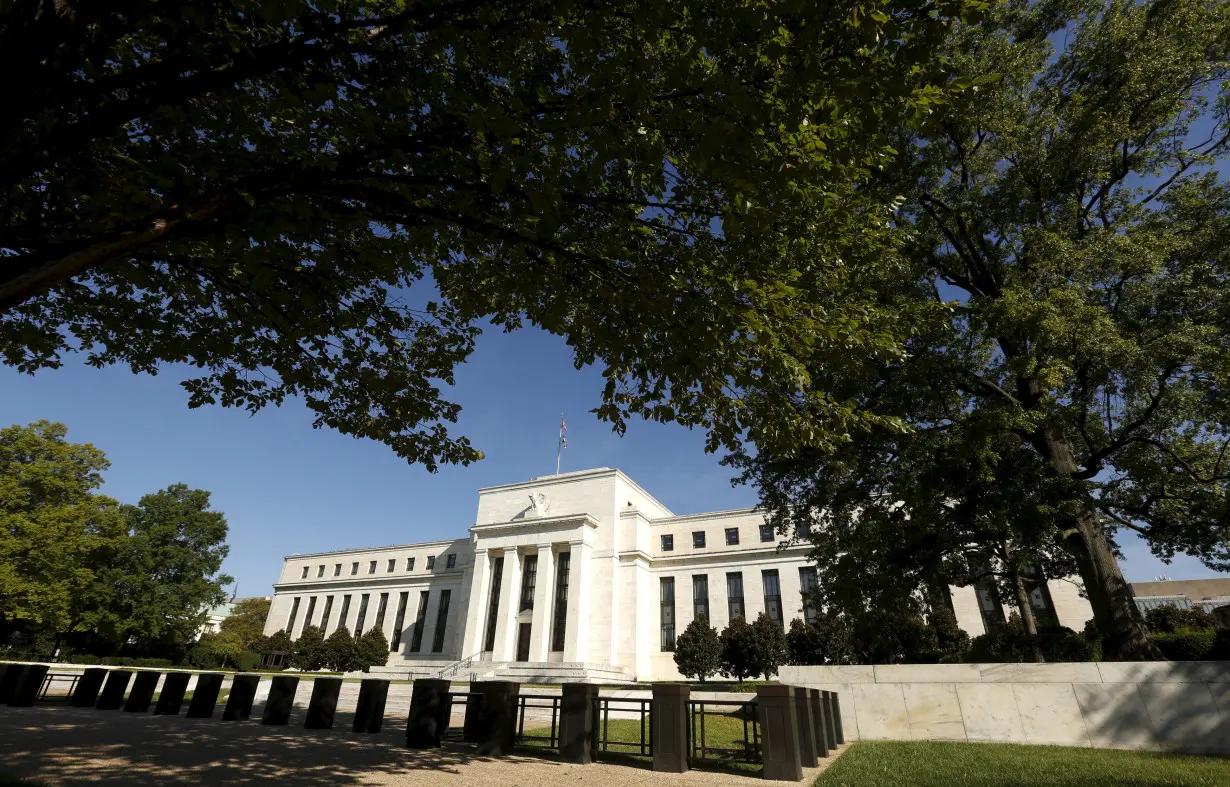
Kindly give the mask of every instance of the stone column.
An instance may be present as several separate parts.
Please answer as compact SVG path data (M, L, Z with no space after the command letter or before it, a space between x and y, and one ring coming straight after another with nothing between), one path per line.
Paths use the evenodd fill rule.
M261 723L271 725L284 725L288 723L298 685L300 680L297 676L277 675L272 678L269 694L263 712Z
M217 702L224 676L220 673L203 673L198 675L197 682L186 713L186 718L212 718Z
M555 555L550 544L537 546L537 573L532 617L529 662L546 662L548 658L553 607L556 566Z
M489 756L504 756L512 754L517 732L517 709L520 683L507 681L480 681L471 684L471 697L478 696L478 700L467 704L467 716L465 722L466 736L477 744L477 754Z
M817 756L822 758L828 756L829 752L827 727L825 715L823 708L825 704L822 699L820 689L807 689L808 700L812 710Z
M798 734L800 758L801 765L806 768L815 767L819 756L816 746L816 731L808 689L797 686L793 688L793 700L796 708L799 730Z
M124 696L133 673L129 670L110 670L95 707L101 710L118 710L123 704Z
M258 674L239 674L234 676L229 696L223 712L222 721L249 720L260 678Z
M415 679L413 686L406 735L407 747L416 749L433 748L441 746L450 722L452 699L449 695L451 682L447 680L431 679Z
M147 713L159 681L161 677L161 672L142 670L137 672L127 699L123 708L123 712Z
M333 725L339 696L342 685L342 679L334 677L317 677L313 682L313 688L306 715L304 725L304 729L331 729Z
M186 672L168 672L162 686L154 711L154 715L177 715L182 705L189 681L193 675Z
M459 658L466 658L481 651L484 646L484 638L486 634L488 605L492 575L491 560L486 549L475 550L471 585L463 627L464 634Z
M794 687L782 685L762 685L757 688L757 709L761 732L761 745L763 765L763 778L769 780L798 781L802 779L802 763L800 759L798 719L794 698Z
M562 761L577 764L589 764L593 760L591 744L595 721L594 716L594 707L598 694L598 688L595 684L579 683L565 683L562 687L559 722L559 751Z
M107 675L107 670L99 667L92 667L85 670L77 683L70 701L71 707L93 707Z
M20 679L8 703L10 707L32 707L37 700L50 665L42 664L31 664L25 666L20 675Z
M689 750L688 725L690 688L686 683L659 683L652 686L651 721L653 749L653 771L683 773L689 770L688 756Z
M361 683L352 730L359 733L379 733L382 729L385 709L390 682L386 679L364 678Z
M514 548L504 550L503 578L501 587L494 647L492 653L492 661L514 661L516 651L517 621L519 607L522 576L522 561L519 552Z
M826 735L826 744L828 749L833 750L837 748L836 727L833 712L833 707L830 696L831 692L820 690L821 698L821 702L824 718L824 724Z
M589 657L589 635L591 588L593 567L591 561L592 548L583 541L572 541L570 545L570 565L569 592L563 661L567 662L584 663Z

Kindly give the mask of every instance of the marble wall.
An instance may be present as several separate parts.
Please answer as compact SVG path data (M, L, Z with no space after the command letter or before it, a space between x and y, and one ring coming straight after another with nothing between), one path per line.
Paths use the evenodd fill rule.
M840 692L845 736L849 739L989 741L1230 754L1230 662L1146 663L1099 663L906 665L782 667L780 681Z

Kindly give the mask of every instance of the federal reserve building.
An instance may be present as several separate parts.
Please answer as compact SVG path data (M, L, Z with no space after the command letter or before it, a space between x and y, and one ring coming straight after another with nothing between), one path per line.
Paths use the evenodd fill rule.
M736 615L752 620L763 612L782 625L813 616L803 592L817 581L806 544L782 543L757 508L677 516L619 469L601 468L537 478L478 490L476 522L456 540L291 555L284 559L265 633L285 630L294 638L309 624L325 629L326 636L342 626L359 635L374 626L382 629L392 648L386 671L421 677L466 659L468 675L526 682L572 680L614 682L680 680L673 659L675 637L697 616L703 615L720 630ZM1079 631L1093 613L1071 581L1036 583L1030 595L1034 613ZM953 604L961 627L973 637L1005 614L991 587L953 588Z

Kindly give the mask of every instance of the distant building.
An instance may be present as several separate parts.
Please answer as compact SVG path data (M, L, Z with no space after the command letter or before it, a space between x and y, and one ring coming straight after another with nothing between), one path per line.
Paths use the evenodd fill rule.
M1137 606L1143 612L1162 606L1173 606L1181 608L1200 608L1209 613L1216 607L1230 605L1230 578L1212 578L1214 579L1171 580L1131 583Z

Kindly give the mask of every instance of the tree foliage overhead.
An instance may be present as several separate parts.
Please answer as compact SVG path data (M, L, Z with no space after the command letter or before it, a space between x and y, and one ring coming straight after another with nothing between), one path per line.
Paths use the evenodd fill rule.
M774 380L790 393L809 375L805 364L887 353L897 323L878 321L846 264L884 244L884 214L847 193L888 153L879 127L924 114L945 92L916 77L953 19L986 6L984 0L851 0L763 3L756 0L360 0L348 3L291 0L94 3L16 1L0 12L0 61L12 75L0 89L0 358L24 372L57 365L78 350L94 365L120 363L151 374L166 362L189 362L201 371L184 382L191 407L214 403L256 409L299 395L322 426L385 442L410 462L470 462L482 453L447 427L459 410L440 390L471 350L480 318L513 329L526 320L568 338L577 364L604 363L609 378L599 413L621 429L628 415L712 427L711 445L732 444L744 431L767 443L798 432L825 440L824 423L841 433L854 414L816 389L803 412L769 385L749 401L755 382Z
M257 643L263 639L263 634L272 602L267 598L254 597L237 600L229 615L221 621L220 628L223 633L234 633L242 643L245 650L256 650Z
M1027 563L1052 561L1051 576L1069 566L1082 577L1109 658L1155 655L1116 561L1115 531L1138 533L1163 560L1184 551L1216 569L1230 568L1230 396L1230 286L1230 191L1222 173L1230 143L1230 6L1217 0L1014 0L996 7L983 25L958 25L943 48L957 77L982 83L957 98L924 133L902 133L898 163L884 171L874 188L902 197L896 223L911 237L902 254L910 274L880 289L886 308L916 309L928 303L941 317L913 336L900 363L867 362L860 371L812 368L812 386L903 424L910 429L857 428L836 452L806 446L739 459L785 530L808 526L826 511L812 537L822 555L857 555L860 574L918 588L941 578L964 579L988 549L1007 542ZM844 577L820 559L821 588L839 587Z

